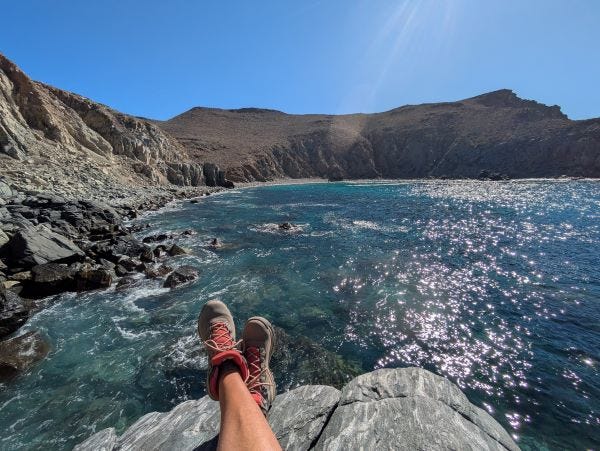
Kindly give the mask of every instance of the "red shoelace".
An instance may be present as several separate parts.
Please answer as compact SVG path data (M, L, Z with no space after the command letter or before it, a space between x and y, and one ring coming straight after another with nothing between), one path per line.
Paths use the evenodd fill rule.
M246 354L245 356L248 364L249 372L249 377L246 384L250 392L254 395L260 395L262 399L262 387L270 385L269 383L263 382L261 381L262 371L261 364L260 349L256 347L250 347L246 349Z
M231 334L225 323L221 322L210 324L210 338L204 342L209 351L216 353L227 351L234 349L240 342L234 342L231 336Z

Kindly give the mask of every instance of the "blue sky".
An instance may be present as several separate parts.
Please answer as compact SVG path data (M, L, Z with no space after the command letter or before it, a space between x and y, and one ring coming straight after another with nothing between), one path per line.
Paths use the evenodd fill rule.
M370 0L292 1L112 0L92 1L70 0L18 0L3 3L0 31L0 50L33 78L81 94L125 112L160 119L169 118L194 106L233 108L253 106L277 109L292 113L338 113L382 111L406 104L455 100L502 88L511 88L522 97L559 105L574 120L600 116L600 0L418 0L396 1Z

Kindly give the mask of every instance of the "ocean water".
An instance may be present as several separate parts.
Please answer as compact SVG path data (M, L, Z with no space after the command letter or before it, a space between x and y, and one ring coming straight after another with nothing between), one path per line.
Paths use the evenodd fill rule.
M198 282L169 292L157 281L142 280L136 289L58 296L23 328L40 330L53 347L49 357L11 384L0 386L0 449L68 449L99 429L115 425L120 432L147 411L166 410L184 399L202 396L205 361L195 334L195 319L204 301L217 297L228 303L240 327L248 316L262 314L293 336L305 336L367 371L385 367L421 366L456 381L471 400L494 416L526 450L599 449L600 439L600 183L592 181L521 181L501 182L430 181L419 182L337 183L259 187L232 191L203 198L199 204L181 203L141 219L152 226L139 235L193 228L198 233L182 241L194 254L170 260L169 264L192 264L202 271ZM276 225L287 220L298 226L290 232L279 231ZM225 244L215 251L205 245L214 236ZM288 374L289 387L303 382Z

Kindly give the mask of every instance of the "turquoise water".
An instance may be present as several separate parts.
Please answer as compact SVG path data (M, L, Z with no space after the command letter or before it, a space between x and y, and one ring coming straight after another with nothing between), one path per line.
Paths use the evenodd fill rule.
M230 305L239 326L250 315L262 314L293 336L306 336L343 357L357 363L363 371L384 367L420 366L446 376L460 385L474 403L484 408L509 430L523 449L578 449L599 448L600 402L600 183L588 181L564 182L543 181L485 182L436 181L396 183L341 183L263 187L237 190L205 198L198 204L185 203L142 219L153 226L140 235L192 228L199 233L182 241L195 255L171 260L171 264L189 263L202 270L198 283L170 292L160 287L160 282L144 281L139 289L64 296L54 300L24 328L41 330L54 348L48 358L18 380L0 389L0 449L68 449L100 428L115 426L121 430L146 412L167 409L185 399L203 395L202 371L206 363L195 335L195 317L204 301L217 296ZM275 225L287 220L299 226L294 232L280 232ZM215 251L204 246L215 235L225 246ZM287 374L282 389L304 382Z

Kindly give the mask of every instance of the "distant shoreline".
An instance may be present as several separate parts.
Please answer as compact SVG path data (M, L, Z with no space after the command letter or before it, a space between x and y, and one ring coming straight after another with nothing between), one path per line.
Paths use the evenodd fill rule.
M294 185L330 183L371 183L375 184L382 183L404 183L427 182L475 182L488 183L492 182L499 183L522 182L545 181L561 182L584 181L592 181L599 182L600 178L582 177L566 177L562 178L556 177L541 177L539 178L517 178L497 181L473 179L474 178L440 179L419 178L411 179L345 179L337 181L330 181L325 178L300 178L296 179L290 178L280 179L268 181L243 182L235 183L235 189L241 189L265 186L290 185ZM228 189L220 191L224 193L228 191Z

